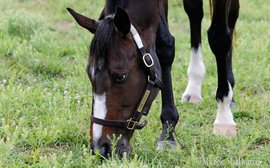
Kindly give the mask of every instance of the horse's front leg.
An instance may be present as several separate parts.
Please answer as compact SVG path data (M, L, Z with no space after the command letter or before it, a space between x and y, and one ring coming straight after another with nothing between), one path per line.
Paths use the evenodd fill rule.
M234 136L237 134L236 128L236 124L234 121L233 116L230 105L233 98L233 92L231 83L229 81L229 77L227 68L229 67L228 63L229 55L232 44L232 33L229 28L227 19L229 14L229 0L214 0L213 7L213 16L211 25L208 31L208 38L211 49L214 54L216 58L218 74L218 86L216 94L217 106L218 106L216 118L214 122L214 130L213 128L214 133L219 135Z
M203 58L201 44L201 22L203 18L203 4L202 0L184 0L184 8L189 18L190 22L190 30L191 44L190 61L187 73L188 77L188 84L182 97L182 102L186 102L197 103L202 101L201 91L202 85L205 75L205 67L203 62Z
M171 67L174 59L175 51L175 44L174 37L170 34L165 17L161 17L161 18L158 30L156 42L156 48L157 54L159 58L162 70L162 75L163 87L161 91L162 93L162 111L161 116L162 126L162 130L158 144L158 149L164 148L164 143L168 143L163 141L168 141L172 145L176 145L175 140L173 135L179 116L178 112L175 106L172 86L171 77Z

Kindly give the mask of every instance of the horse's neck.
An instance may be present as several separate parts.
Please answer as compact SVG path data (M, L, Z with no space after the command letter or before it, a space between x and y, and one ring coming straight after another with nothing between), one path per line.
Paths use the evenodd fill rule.
M149 49L153 47L155 43L155 39L158 25L160 16L160 8L163 2L168 0L106 0L105 6L101 14L100 19L102 19L105 17L115 13L118 7L125 9L128 14L132 24L134 25L141 36L146 46L145 47Z
M105 7L105 11L107 15L115 13L118 6L119 7L123 8L127 5L128 1L128 0L106 0Z
M156 22L158 22L159 14L160 3L164 1L162 0L106 0L105 7L103 11L105 13L102 15L106 16L115 13L118 7L120 7L124 9L128 12L130 18L133 25L137 26L144 30L150 28L148 27L156 26Z

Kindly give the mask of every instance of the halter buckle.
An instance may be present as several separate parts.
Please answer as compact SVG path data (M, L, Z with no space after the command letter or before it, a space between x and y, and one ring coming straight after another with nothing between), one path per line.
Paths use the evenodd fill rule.
M152 57L149 53L147 53L143 55L143 61L147 68L148 67L149 68L153 66L154 65L154 61ZM150 57L149 58L151 62L149 64L146 60L146 57Z
M137 121L133 121L131 117L128 121L127 119L128 124L127 125L127 129L130 130L134 130L134 129L138 123Z

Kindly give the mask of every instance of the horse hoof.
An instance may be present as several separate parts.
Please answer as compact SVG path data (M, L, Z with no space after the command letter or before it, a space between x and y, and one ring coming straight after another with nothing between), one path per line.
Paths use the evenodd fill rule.
M185 95L184 97L183 95L182 101L183 103L187 103L187 102L196 104L202 102L203 99L201 97L189 95Z
M217 135L225 136L229 137L233 137L237 135L237 129L236 125L226 125L218 124L214 124L213 129L214 134Z
M171 149L177 146L176 142L172 141L158 141L157 144L157 150L162 150Z

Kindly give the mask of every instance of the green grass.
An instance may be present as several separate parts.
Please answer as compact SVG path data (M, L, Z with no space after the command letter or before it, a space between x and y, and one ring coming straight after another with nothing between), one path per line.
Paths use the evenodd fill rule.
M169 19L171 32L176 38L176 56L172 71L174 91L176 104L180 114L180 123L176 128L176 135L179 146L174 149L166 151L157 151L155 144L158 139L161 128L161 123L159 119L161 104L160 97L155 101L148 117L149 124L145 129L136 132L132 140L133 150L129 158L120 160L115 156L101 163L100 156L91 154L89 143L89 116L91 109L91 86L85 71L89 43L92 35L75 24L73 20L66 11L65 7L71 7L93 18L97 18L104 2L95 0L68 1L38 0L0 0L0 116L0 167L163 167L259 167L270 167L269 155L270 151L270 97L270 6L261 1L251 0L241 1L240 17L237 23L237 32L233 59L236 85L234 93L238 107L233 111L238 127L238 136L234 138L219 137L212 134L212 125L216 112L216 105L214 97L214 92L217 85L217 80L215 59L208 46L206 32L210 23L208 1L204 4L205 16L203 22L203 51L207 72L203 88L204 102L198 105L182 104L180 100L187 83L186 71L189 61L189 26L188 19L183 9L182 1L174 0L170 1Z

